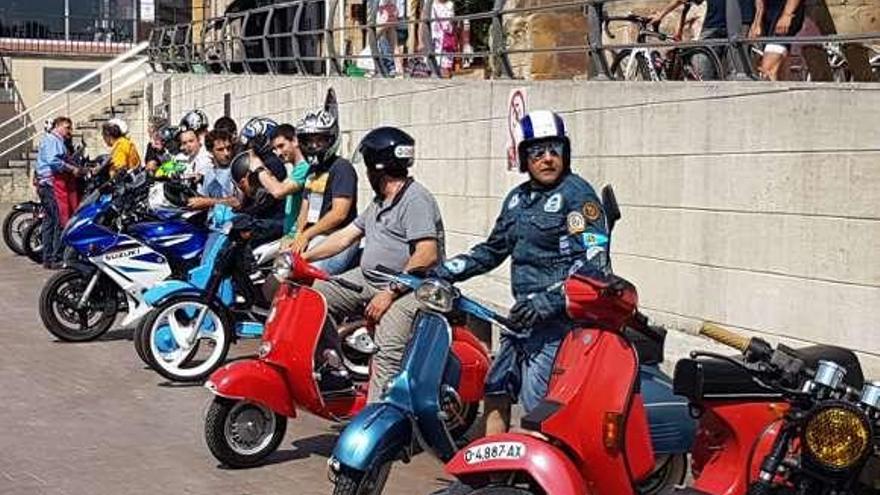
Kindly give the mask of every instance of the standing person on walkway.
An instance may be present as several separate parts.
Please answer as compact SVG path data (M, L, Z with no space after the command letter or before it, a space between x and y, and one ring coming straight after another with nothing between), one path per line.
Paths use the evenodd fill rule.
M432 16L431 28L433 47L434 53L452 53L457 51L457 45L454 22L449 19L455 16L455 13L453 0L435 0L432 4L431 18ZM453 55L441 55L438 59L441 70L441 76L445 78L451 77L451 73L453 68Z
M412 332L411 325L419 306L412 293L406 294L369 274L380 264L397 271L430 270L443 257L445 236L441 215L434 196L422 185L409 175L409 169L414 163L415 141L405 131L390 127L381 127L368 132L357 148L356 154L365 165L369 182L376 196L367 209L352 222L303 254L304 260L312 262L334 256L364 239L364 251L358 267L343 273L341 277L365 288L362 292L348 290L331 283L317 282L314 287L326 297L329 318L323 334L326 340L323 354L316 357L330 363L339 359L328 359L337 347L338 335L330 320L340 322L349 317L363 315L370 323L376 325L375 336L378 351L372 358L368 398L370 402L378 401L387 381L399 372L404 351ZM321 380L332 378L324 374Z
M750 31L750 37L772 36L789 37L795 36L803 26L805 15L805 6L803 0L755 0L756 4L755 18ZM764 48L764 53L759 66L760 77L773 81L786 79L788 71L787 65L791 48L791 44L767 43Z
M42 237L43 263L46 268L55 269L60 267L62 248L60 237L62 229L68 217L64 218L62 223L62 212L57 198L62 195L66 202L66 193L68 177L83 176L83 170L69 162L69 156L64 142L72 137L73 127L71 119L64 117L58 117L52 123L52 130L44 136L39 145L35 175L37 190L45 215L42 222ZM65 216L72 214L65 203ZM56 183L62 194L56 196Z
M515 302L510 311L510 319L523 336L515 342L504 335L485 384L486 435L502 433L509 427L511 402L518 400L528 414L546 394L557 351L564 337L575 325L566 315L562 284L575 264L584 261L604 271L608 266L607 246L608 232L604 210L592 186L571 170L571 149L562 118L553 112L543 110L529 113L521 121L522 138L517 146L520 172L529 174L529 179L512 190L504 200L501 212L488 239L464 253L448 259L433 274L449 281L462 281L493 270L509 257L512 289ZM576 236L588 233L595 244L584 246Z
M728 39L726 7L726 0L671 0L662 10L651 17L653 23L658 24L670 13L679 7L686 4L694 4L699 5L705 1L707 5L705 17L699 37L700 40L717 39ZM717 74L715 65L706 54L696 53L693 59L693 63L702 80L714 80L723 79L727 74ZM739 35L743 36L747 35L755 17L755 0L738 0L741 16L741 23L739 27ZM716 47L712 49L717 53L719 60L725 61L726 47ZM680 38L682 33L677 31L676 36ZM730 69L723 66L725 71Z
M123 170L130 170L135 168L140 165L141 161L140 156L134 144L127 135L128 129L127 124L120 119L112 119L102 126L102 136L105 143L110 149L110 176L112 177Z

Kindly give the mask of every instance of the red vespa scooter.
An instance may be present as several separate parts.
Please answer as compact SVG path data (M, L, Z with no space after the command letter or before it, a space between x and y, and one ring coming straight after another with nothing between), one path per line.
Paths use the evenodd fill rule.
M214 372L205 385L215 396L205 418L205 437L212 454L227 467L242 468L256 466L278 448L286 432L287 419L296 417L298 409L332 421L343 421L355 416L366 404L369 358L377 348L360 321L345 325L339 329L343 355L341 361L352 379L353 387L342 390L323 390L322 369L316 369L315 354L319 346L327 311L325 297L310 286L316 280L328 281L358 292L362 288L310 265L297 255L284 253L276 263L275 277L284 281L276 292L266 324L257 358L232 362ZM462 376L457 393L468 414L448 414L452 429L466 431L476 416L476 406L482 397L482 379L488 367L488 351L472 334L456 325L453 350L462 365Z
M620 277L612 276L601 279L575 273L566 280L567 312L574 321L590 322L590 326L576 329L567 335L558 352L546 398L520 423L529 433L509 433L487 437L474 442L458 452L446 467L446 471L472 488L474 494L517 495L536 493L559 495L581 495L585 494L622 495L638 493L637 485L648 479L655 469L655 454L640 380L638 359L634 346L622 333L625 326L638 330L650 338L659 338L637 313L637 292L634 286ZM691 424L685 416L680 426L684 431ZM686 408L679 413L687 416Z

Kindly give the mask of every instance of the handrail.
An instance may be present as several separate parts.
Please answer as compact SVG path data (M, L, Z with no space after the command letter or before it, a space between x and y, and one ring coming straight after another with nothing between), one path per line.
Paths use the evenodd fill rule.
M126 77L147 66L147 60L144 58L130 68L126 68L119 72L118 76L114 74L113 79L120 79ZM79 107L67 116L74 119L74 117L83 113L102 102L103 98L97 98ZM33 133L26 138L10 146L0 153L1 158L19 149L19 147L28 143L33 139ZM135 78L129 77L120 85L114 86L119 91L125 90L141 81L141 78ZM74 101L83 98L101 88L105 83L93 87L79 95ZM67 101L49 111L44 115L50 115L66 106ZM18 133L18 131L3 139L4 141L9 137ZM113 80L107 79L107 85Z
M30 114L35 110L45 105L49 102L59 97L64 95L73 89L90 80L96 76L104 72L145 51L149 48L149 42L145 41L135 46L131 49L100 66L85 76L49 96L30 108L23 111L0 124L0 129L9 124ZM7 139L3 138L0 142L1 143Z

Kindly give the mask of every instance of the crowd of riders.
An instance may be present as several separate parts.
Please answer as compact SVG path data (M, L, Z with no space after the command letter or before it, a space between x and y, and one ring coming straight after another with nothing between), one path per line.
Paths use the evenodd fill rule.
M185 200L187 209L206 209L222 203L259 221L254 236L266 240L283 239L282 246L329 272L368 288L359 294L334 284L316 284L327 299L329 314L339 318L357 308L365 308L363 316L374 325L378 352L374 357L368 400L377 401L387 381L398 371L417 306L412 294L369 277L369 272L379 265L402 271L416 271L451 281L459 281L488 272L510 258L512 292L515 300L509 317L527 337L528 345L514 349L504 342L486 383L488 431L498 432L508 427L511 402L519 401L529 411L545 394L556 349L572 324L565 314L561 283L575 264L586 260L600 272L608 270L608 255L600 248L590 249L572 240L572 234L588 231L600 237L608 235L603 207L591 185L571 170L571 146L562 117L550 111L533 111L522 120L518 150L519 170L528 178L508 194L489 237L465 253L447 257L443 217L433 193L412 175L417 143L405 130L393 127L376 127L362 138L351 161L339 155L340 130L336 108L326 107L303 115L297 122L279 124L269 118L251 118L239 130L234 119L222 117L211 124L203 110L188 111L177 126L155 123L149 128L149 142L142 159L121 119L113 119L103 125L102 135L111 152L101 163L87 167L78 165L71 142L72 122L66 116L54 119L40 145L34 182L47 216L43 224L44 266L55 269L60 263L60 232L79 202L77 178L103 173L110 178L122 170L142 167L151 175L189 181L196 193ZM358 175L354 165L363 166L374 198L358 213ZM326 359L333 364L335 330L328 326Z

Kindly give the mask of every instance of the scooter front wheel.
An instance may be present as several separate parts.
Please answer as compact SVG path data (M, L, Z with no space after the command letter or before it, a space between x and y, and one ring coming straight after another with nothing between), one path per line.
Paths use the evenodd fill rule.
M77 270L67 269L55 273L46 283L41 291L39 303L39 315L46 329L60 340L70 342L84 342L96 339L109 330L115 320L117 311L117 298L115 293L110 294L109 284L99 281L92 291L88 300L80 307L80 300L92 277Z
M374 495L381 494L387 481L392 465L392 460L387 460L373 467L369 472L360 472L346 468L342 468L336 477L333 495Z
M269 455L277 450L286 433L287 418L261 405L246 401L215 397L208 410L205 421L205 439L210 451L218 461L229 468L245 468L257 466Z
M687 454L671 454L664 456L658 456L655 470L644 480L637 485L637 492L641 495L657 495L661 493L665 493L673 487L684 483L687 474L688 466L688 459Z
M201 382L222 365L229 350L232 338L232 325L223 309L213 302L205 302L201 296L186 295L174 297L154 308L145 318L140 332L141 346L148 365L163 377L176 382Z

